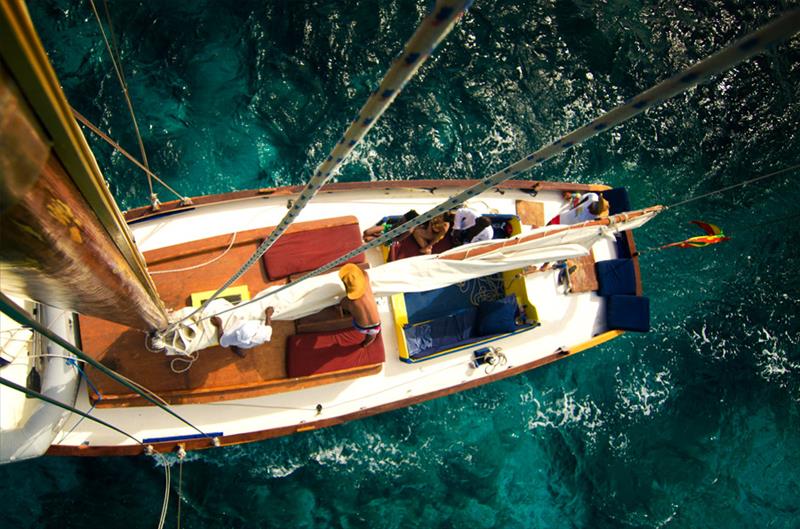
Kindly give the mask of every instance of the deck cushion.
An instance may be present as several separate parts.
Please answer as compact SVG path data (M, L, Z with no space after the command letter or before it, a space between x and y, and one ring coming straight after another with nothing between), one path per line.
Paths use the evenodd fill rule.
M476 336L486 336L511 332L515 331L517 327L516 322L516 317L518 309L516 296L512 294L501 299L494 301L481 303L478 310L478 319L476 331Z
M609 214L613 215L631 210L631 206L628 194L625 187L619 187L617 188L613 188L602 192L602 196L609 202Z
M357 223L346 224L283 234L263 256L263 261L268 275L271 280L277 280L293 274L311 271L339 257L361 245L361 233ZM347 261L353 263L361 263L365 261L365 257L363 253Z
M650 331L649 301L648 297L627 295L612 295L607 298L606 313L607 325L609 329L626 330L631 331L646 332Z
M386 359L381 335L366 348L360 346L364 339L364 335L351 328L345 330L303 334L297 334L287 338L286 366L288 377L299 377L382 363Z
M596 263L596 269L599 285L598 294L603 296L618 295L634 295L636 292L636 282L633 261L630 259L612 259L610 260L600 261Z
M430 320L406 326L404 332L409 353L412 358L423 357L440 350L447 349L450 345L470 339L474 334L477 310L474 306L457 310L450 314Z

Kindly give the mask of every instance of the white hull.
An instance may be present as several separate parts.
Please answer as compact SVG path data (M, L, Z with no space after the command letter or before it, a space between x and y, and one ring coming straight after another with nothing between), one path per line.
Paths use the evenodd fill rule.
M174 411L207 433L221 438L223 445L310 429L377 412L448 392L466 384L471 386L497 377L499 373L551 358L558 349L569 349L589 342L606 330L602 299L592 292L566 295L558 284L555 270L523 276L530 298L538 310L541 326L533 330L498 340L491 345L501 348L508 363L489 373L483 368L470 368L473 347L413 365L399 360L392 308L387 297L377 299L383 326L382 339L386 354L385 364L378 374L301 390L230 401L173 406ZM148 251L218 235L276 225L286 212L287 196L274 196L217 204L133 224L132 230L140 250ZM299 221L322 219L344 215L357 215L362 231L387 214L400 214L411 208L425 211L451 195L455 189L444 188L431 192L424 190L393 190L390 196L381 189L322 193L300 215ZM154 406L94 409L92 415L114 425L147 444L183 436L196 436L197 432ZM69 453L70 449L84 447L85 452L110 453L128 446L119 453L132 453L141 449L133 441L96 423L72 416L54 442L54 453ZM481 212L515 213L515 200L532 200L529 194L514 189L489 193L469 202L469 206ZM534 200L544 203L545 219L556 215L563 202L559 191L543 191ZM591 248L597 261L614 258L616 250L613 242L602 240ZM87 411L91 407L86 389L82 387L77 400L77 408ZM384 263L378 249L368 251L367 260L374 266ZM147 386L147 380L137 380L141 385ZM200 446L212 446L205 439ZM180 440L168 441L176 447Z

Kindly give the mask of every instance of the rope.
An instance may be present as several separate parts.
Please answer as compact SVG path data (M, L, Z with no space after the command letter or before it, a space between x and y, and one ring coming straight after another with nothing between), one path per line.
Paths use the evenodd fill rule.
M181 514L182 492L182 478L183 462L185 458L186 452L181 446L178 453L179 467L179 474L178 495L177 504L178 502L177 515L177 529L180 529L181 525Z
M109 42L99 14L95 5L94 0L89 0L90 5L95 17L107 50L111 58L112 64L123 92L124 97L130 113L141 154L144 166L149 169L149 166L143 142L133 107L124 73L122 66L121 57L112 50L112 46ZM150 173L147 172L150 195L155 208L157 199L154 193ZM107 4L106 4L107 23L114 39L113 30Z
M223 257L229 252L233 245L236 239L238 232L234 232L230 242L227 248L218 256L212 259L201 264L183 268L167 270L149 271L150 275L154 275L161 274L177 272L183 272L200 268L211 264L215 262Z
M212 439L209 435L205 433L172 410L166 405L151 396L147 392L141 391L140 386L129 381L123 376L108 368L45 327L25 313L17 304L0 291L0 310L7 315L22 325L26 325L73 354L80 359L99 370L114 380L131 389L144 398L207 438Z
M794 170L800 168L800 163L792 166L788 167L735 184L713 191L696 196L676 203L670 206L665 206L666 210L690 203L705 198L731 190L736 188L745 186L758 181ZM800 213L778 218L751 226L744 230L740 230L740 233L753 230L769 224L786 220L800 216ZM667 249L661 246L645 248L637 253L640 255L656 251Z
M279 224L269 235L247 262L208 299L194 311L168 328L167 332L173 330L182 322L201 312L227 288L243 275L274 243L292 223L309 201L315 197L319 190L339 168L353 151L355 147L373 127L409 81L433 52L439 43L449 32L473 0L437 0L435 7L420 24L414 34L406 44L402 53L395 58L393 63L385 74L379 86L369 97L348 128L328 156L319 166L309 182Z
M150 177L154 178L158 182L170 191L184 204L192 204L191 199L182 195L140 162L106 134L102 131L74 108L70 107L73 114L76 119L105 141L129 160Z
M24 393L30 397L36 398L43 401L64 409L109 428L129 438L138 444L144 446L144 444L132 435L102 420L92 416L74 407L51 398L45 395L15 383L0 376L0 384L4 385L16 390Z
M669 206L666 206L667 209L677 207L704 198L740 187L774 176L800 168L800 163L792 166L742 182L725 187L717 190L684 200Z
M192 366L199 358L199 352L195 350L191 355L185 356L179 356L172 359L170 363L170 368L172 372L176 374L180 374L185 372L189 370ZM182 368L176 368L176 362L182 362L186 364L186 366Z
M713 55L709 56L678 74L644 91L620 106L604 114L587 124L567 134L550 144L530 154L426 212L378 237L333 261L261 297L257 297L215 314L220 315L266 298L345 263L350 259L370 249L386 244L402 234L454 208L488 189L529 170L579 144L626 121L652 107L693 87L759 53L796 33L800 28L800 10L796 9L788 12L776 20L753 32ZM181 323L203 309L205 305L188 316L170 326L166 332L173 330ZM214 315L208 315L197 321L202 321Z

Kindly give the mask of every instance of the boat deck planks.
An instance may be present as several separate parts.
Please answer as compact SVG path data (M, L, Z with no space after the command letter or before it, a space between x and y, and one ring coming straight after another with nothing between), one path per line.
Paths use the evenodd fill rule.
M148 388L172 404L207 402L240 398L291 390L362 376L381 370L379 366L368 366L340 372L297 379L286 379L285 350L287 337L295 333L295 322L273 321L273 338L270 342L249 350L245 358L240 358L228 349L213 347L200 351L198 359L188 371L178 374L171 370L170 363L174 358L148 351L145 347L145 335L140 331L100 319L80 316L81 336L84 351L110 368ZM168 308L179 308L189 304L191 293L217 289L253 254L271 228L240 232L227 254L217 261L193 270L153 275L158 291ZM169 270L189 267L204 263L222 254L231 242L232 233L195 241L177 246L150 251L144 254L150 271ZM103 397L96 403L98 407L137 406L148 404L145 400L90 366L86 373ZM251 297L268 286L284 284L285 280L269 281L262 263L258 261L234 286L247 284ZM297 223L292 231L329 226L330 220ZM179 369L186 365L178 362L175 367Z

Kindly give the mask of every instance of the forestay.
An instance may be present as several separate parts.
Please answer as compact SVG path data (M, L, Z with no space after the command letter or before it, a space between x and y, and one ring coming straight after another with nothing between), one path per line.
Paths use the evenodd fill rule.
M536 264L587 255L594 244L604 238L611 238L619 232L640 227L662 210L659 206L600 220L587 222L573 226L544 226L503 241L488 241L461 246L439 255L424 255L391 262L371 269L367 272L375 296L389 296L397 293L425 291L445 287L472 279ZM316 313L325 308L340 303L345 291L336 271L311 278L291 288L271 287L257 294L248 304L220 315L224 326L233 319L261 319L268 305L275 308L273 320L293 320ZM223 299L216 299L201 313L195 314L175 331L164 337L169 355L188 355L205 348L217 345L216 331L207 317L232 308L231 303ZM178 321L190 314L193 308L187 307L171 314L172 321Z

